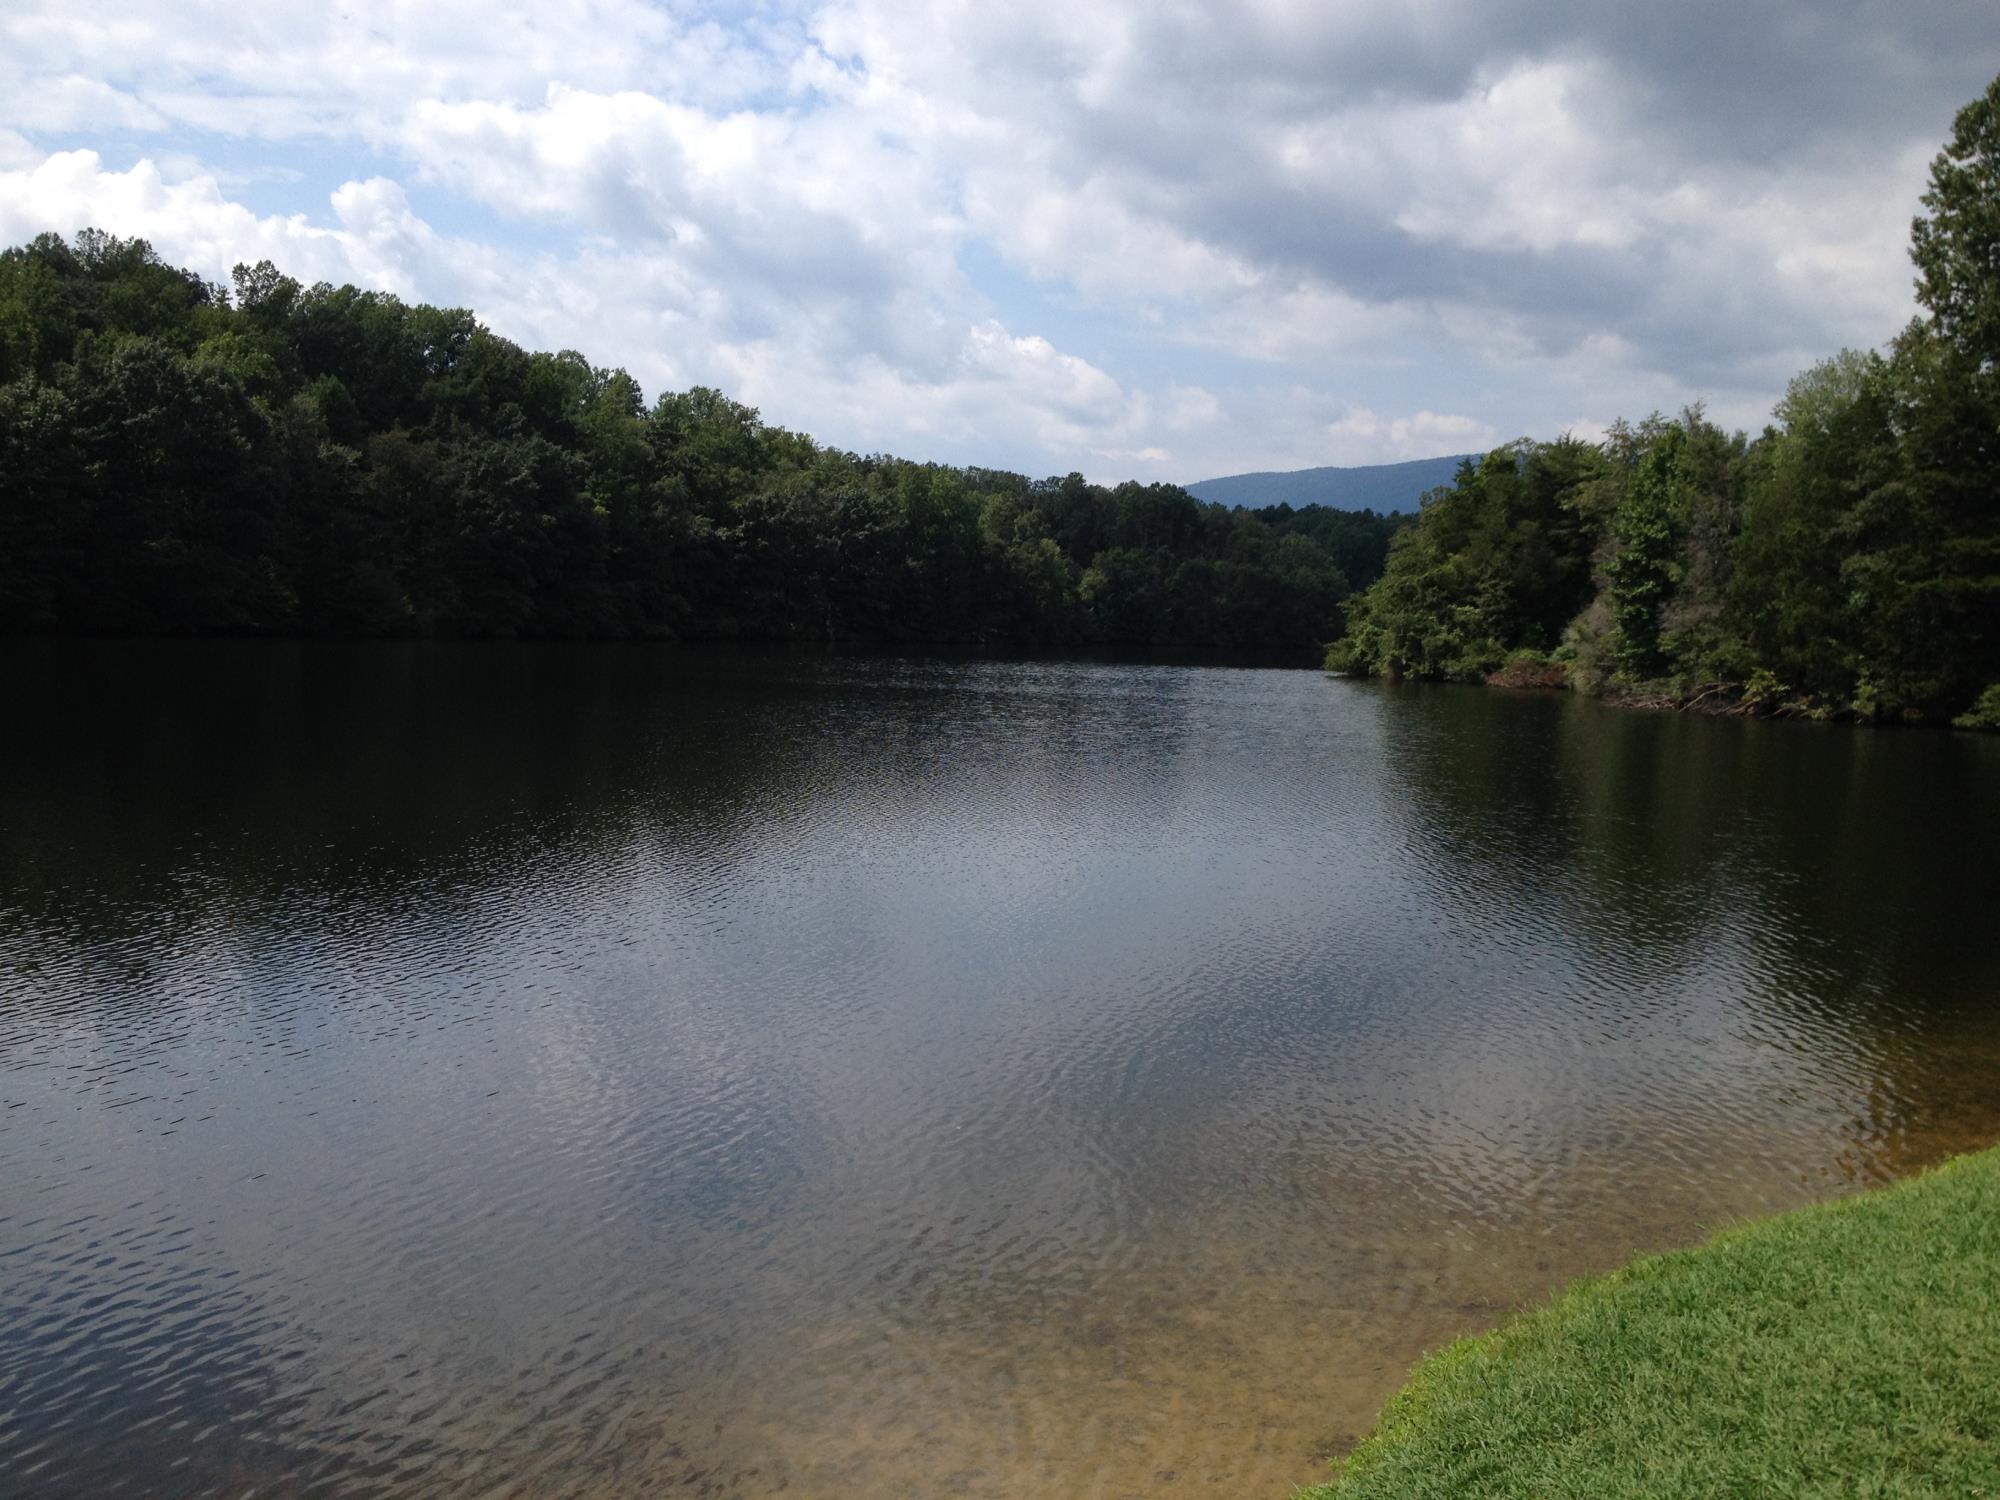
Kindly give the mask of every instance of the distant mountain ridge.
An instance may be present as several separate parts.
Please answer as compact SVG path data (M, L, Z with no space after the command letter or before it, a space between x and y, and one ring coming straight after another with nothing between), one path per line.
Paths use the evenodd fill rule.
M1415 512L1424 493L1451 482L1460 463L1469 455L1451 455L1392 464L1345 467L1321 467L1282 472L1256 472L1208 479L1184 486L1190 494L1205 501L1253 509L1287 503L1298 509L1314 503L1345 510L1371 509L1381 513Z

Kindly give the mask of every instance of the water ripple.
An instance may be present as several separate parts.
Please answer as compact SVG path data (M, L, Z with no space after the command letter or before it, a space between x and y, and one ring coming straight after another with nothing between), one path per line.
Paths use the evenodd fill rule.
M31 652L12 677L40 732L0 753L0 1493L35 1495L1118 1495L1280 1493L1362 1429L1415 1354L1575 1275L1729 1220L1878 1180L2000 1132L2000 1024L1990 990L2000 747L1958 736L1878 736L1609 713L1571 699L1341 685L1312 673L780 656L642 648L101 646Z

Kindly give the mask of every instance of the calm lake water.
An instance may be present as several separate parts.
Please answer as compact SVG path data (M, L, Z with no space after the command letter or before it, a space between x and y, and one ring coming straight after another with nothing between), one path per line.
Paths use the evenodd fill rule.
M634 646L182 644L8 647L0 784L0 1493L11 1495L1282 1496L1363 1432L1418 1354L1584 1273L1729 1221L1877 1183L2000 1133L2000 739L1625 714L1565 696L1348 684L1312 672L801 657Z

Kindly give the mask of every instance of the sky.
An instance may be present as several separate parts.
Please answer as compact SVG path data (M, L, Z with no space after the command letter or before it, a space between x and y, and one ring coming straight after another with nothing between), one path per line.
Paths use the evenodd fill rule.
M1881 345L1913 314L1907 227L1954 112L2000 72L2000 23L1989 0L1538 0L1235 0L835 0L826 4L657 4L639 0L337 0L325 6L8 0L0 15L0 243L91 226L149 239L164 257L226 284L233 264L268 258L290 274L472 308L496 331L532 349L575 348L660 390L710 384L835 447L1043 473L1187 482L1237 471L1396 461L1602 427L1699 400L1724 424L1757 431L1789 377L1840 348Z

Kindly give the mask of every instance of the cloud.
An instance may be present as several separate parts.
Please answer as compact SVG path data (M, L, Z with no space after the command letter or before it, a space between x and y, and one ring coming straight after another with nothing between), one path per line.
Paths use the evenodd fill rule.
M1168 392L1161 418L1166 428L1177 432L1211 425L1222 416L1222 405L1213 393L1199 386L1172 386Z
M61 0L14 0L0 26L16 74L29 78L76 74L135 94L170 118L206 129L286 139L309 137L368 139L420 99L534 102L554 79L582 88L613 89L642 85L670 97L699 101L741 97L781 80L784 53L799 44L777 32L749 32L637 0L539 0L535 5L439 0L415 6L396 0L345 0L338 6L274 6L250 9L216 0L111 0L83 8Z
M1488 451L1497 444L1500 434L1490 424L1462 415L1421 410L1404 417L1386 418L1366 408L1358 407L1326 426L1336 464L1359 464L1387 462L1445 454Z
M49 153L33 166L0 172L0 239L16 244L42 232L70 233L83 226L98 226L122 235L149 238L175 258L212 279L225 280L232 264L266 258L281 262L303 279L357 276L360 263L349 253L351 236L311 224L302 217L261 218L225 197L212 176L169 183L151 160L142 160L126 171L107 171L94 150Z
M737 111L721 114L635 92L602 94L553 85L540 106L423 101L409 113L398 138L422 176L502 213L558 224L680 263L726 295L732 335L747 339L787 334L829 352L865 353L933 375L954 351L940 334L963 318L955 256L960 231L925 163L913 153L885 148L871 130L840 114Z
M305 278L357 279L411 296L473 305L510 336L626 364L650 383L718 382L829 441L1051 471L1116 464L1159 478L1479 447L1495 435L1552 434L1577 410L1595 424L1704 397L1722 418L1756 426L1791 372L1845 344L1877 344L1909 315L1906 225L1953 110L2000 70L2000 40L1985 2L1667 0L1638 12L1565 0L1071 2L771 0L753 7L615 0L278 7L18 0L0 18L0 232L96 224L146 236L212 275L265 255Z
M168 123L166 117L138 99L102 81L73 74L56 76L42 75L23 80L0 97L0 123L45 131L72 131L84 128L146 131L162 129Z
M654 391L698 383L720 385L785 422L802 408L824 418L821 435L860 449L889 449L974 463L997 447L1008 451L1166 458L1130 441L1147 422L1149 403L1102 369L1034 334L1018 335L993 318L935 333L938 355L926 369L883 355L806 348L769 334L744 336L727 288L703 280L699 269L660 255L624 253L588 246L572 257L510 258L479 242L443 235L415 212L402 185L381 176L342 184L330 195L331 227L298 215L261 217L228 198L212 176L170 182L150 160L121 172L106 170L94 151L55 153L30 170L0 171L0 238L13 242L86 223L150 239L164 255L226 285L234 263L269 258L303 280L347 281L478 308L497 331L533 347L583 346L599 358L620 359Z
M1120 477L1106 463L1158 465L1169 461L1168 450L1136 440L1149 424L1151 402L1144 393L1129 392L1107 372L1035 335L1016 335L995 320L961 329L953 361L929 379L874 357L847 364L817 363L802 369L785 346L767 340L729 350L731 385L765 407L806 394L807 404L830 415L830 427L847 435L842 445L864 450L893 450L971 463L989 463L992 452L1027 451L1068 456L1069 465L1099 478Z

